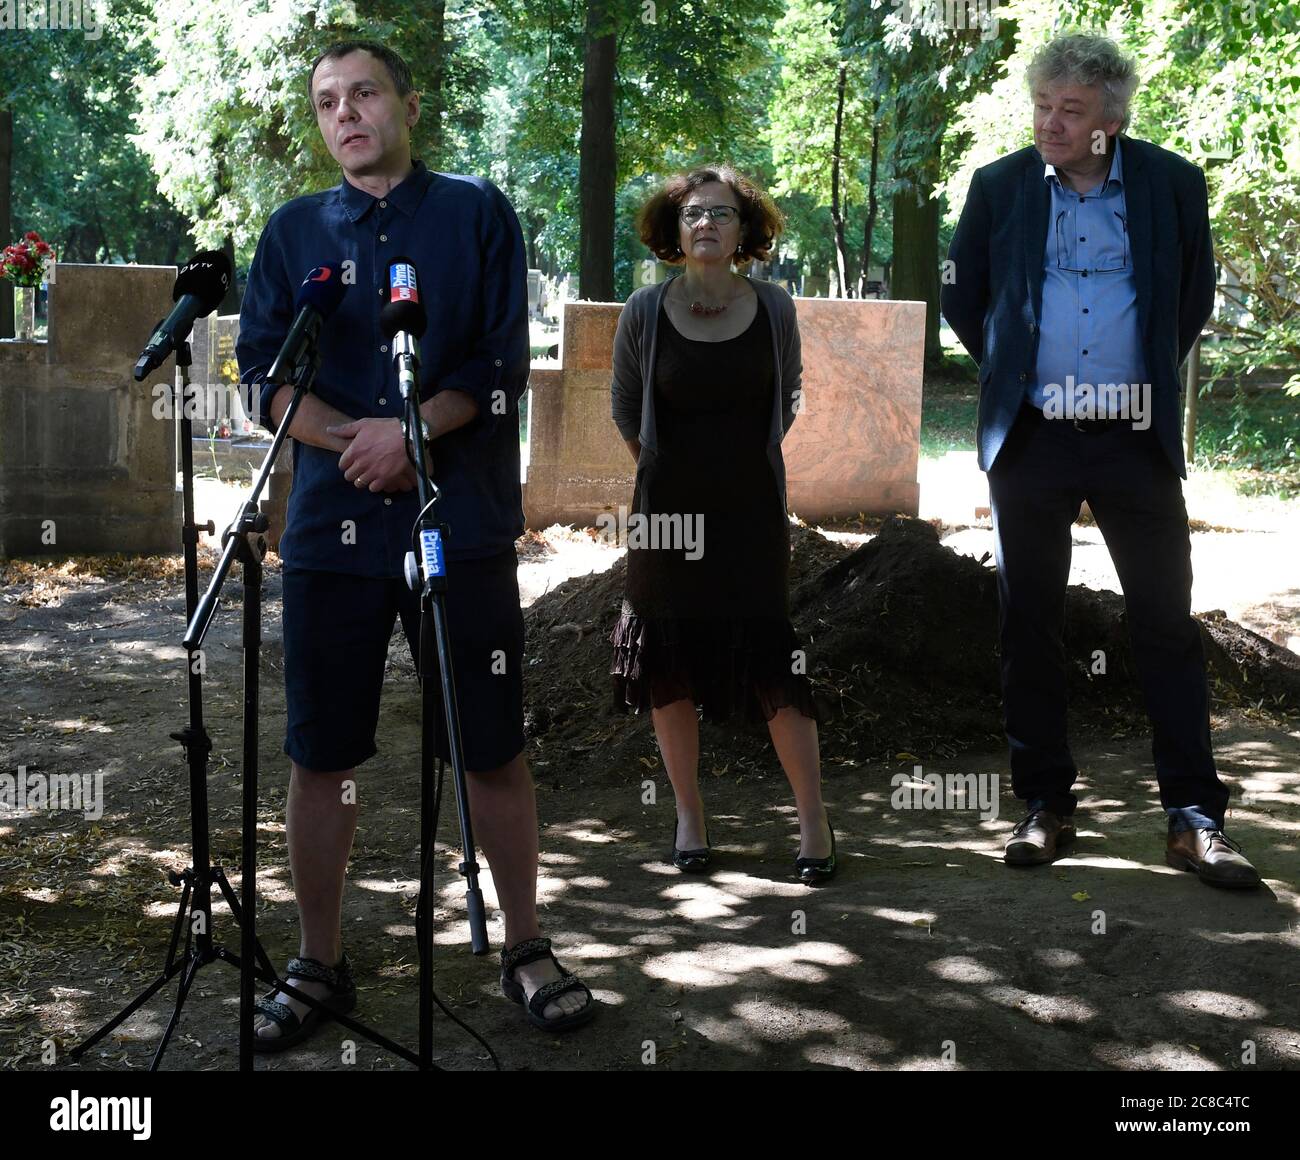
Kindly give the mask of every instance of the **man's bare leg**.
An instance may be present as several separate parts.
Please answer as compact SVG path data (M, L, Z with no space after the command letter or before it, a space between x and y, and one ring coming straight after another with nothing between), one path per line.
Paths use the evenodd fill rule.
M534 783L522 752L505 765L489 771L466 771L474 836L489 865L505 922L505 946L512 947L524 940L540 936L536 902L538 854L538 826ZM541 986L560 977L552 962L548 959L518 967L515 975L529 997ZM559 997L543 1009L543 1018L554 1019L580 1010L587 1002L581 993L569 993Z
M316 772L292 763L286 818L289 859L300 920L300 956L317 960L331 967L341 959L341 905L347 864L356 828L358 811L355 792L346 795L351 801L345 801L344 782L355 778L355 770ZM294 979L292 986L318 998L326 997L330 990L327 983ZM260 1016L254 1026L260 1038L273 1039L282 1034L277 1023ZM276 1000L286 1004L301 1018L308 1009L307 1005L280 991Z

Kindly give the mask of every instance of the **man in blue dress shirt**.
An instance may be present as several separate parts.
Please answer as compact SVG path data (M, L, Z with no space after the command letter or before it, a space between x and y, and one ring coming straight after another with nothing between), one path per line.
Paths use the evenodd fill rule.
M342 304L321 329L319 378L292 421L294 479L282 541L287 732L285 750L292 762L286 823L290 860L301 923L300 951L285 978L339 1010L351 1008L356 991L340 934L341 900L356 820L355 769L376 752L375 735L388 642L399 614L414 655L418 646L419 600L401 578L419 503L401 432L402 403L391 353L378 323L391 259L405 255L416 267L429 326L421 342L421 399L447 536L449 631L475 834L487 859L505 922L507 994L527 1004L531 1022L555 1030L593 1014L591 992L560 968L540 934L536 909L537 821L533 783L523 755L522 666L524 635L513 544L524 528L520 484L518 401L529 373L526 267L521 230L509 201L485 179L432 172L411 157L410 132L419 117L419 99L406 63L383 45L357 40L331 46L314 63L308 82L320 133L344 175L338 187L294 199L272 214L259 240L243 302L237 355L251 403L271 430L281 421L293 390L264 380L291 324L296 287L314 266L338 264L347 287ZM258 1047L280 1051L312 1032L317 1013L282 992L259 999Z
M1122 135L1136 78L1133 62L1105 37L1068 34L1038 51L1027 72L1034 108L1034 145L977 170L951 245L942 301L944 317L980 367L979 461L989 480L998 562L1003 700L1014 790L1028 807L1005 847L1009 865L1044 865L1074 837L1075 767L1066 734L1066 671L1062 635L1073 522L1086 499L1106 540L1124 592L1130 635L1153 733L1153 758L1168 825L1165 861L1214 885L1255 887L1259 875L1222 830L1229 794L1216 772L1211 746L1205 666L1199 628L1190 614L1191 578L1189 529L1183 497L1178 368L1212 312L1215 278L1205 179L1199 168L1152 144Z

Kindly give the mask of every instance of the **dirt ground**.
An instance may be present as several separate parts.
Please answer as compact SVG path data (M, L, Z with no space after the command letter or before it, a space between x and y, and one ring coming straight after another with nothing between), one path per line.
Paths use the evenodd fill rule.
M499 995L494 959L470 955L454 849L439 849L436 989L457 1016L483 1034L507 1069L1300 1069L1300 730L1295 655L1220 618L1206 620L1220 772L1233 791L1228 832L1244 844L1267 888L1246 894L1219 892L1163 865L1164 830L1137 693L1125 658L1118 598L1074 591L1070 605L1073 710L1082 815L1077 850L1048 868L1007 869L999 859L1006 832L1018 817L997 728L987 563L953 554L918 520L823 536L795 528L791 613L812 657L827 795L843 868L835 881L814 891L790 872L797 836L792 798L770 747L759 736L706 726L700 758L717 868L707 879L683 877L663 862L674 815L670 790L647 721L609 714L605 633L621 590L621 565L586 534L556 531L521 541L521 586L529 606L528 757L537 779L542 827L542 921L563 961L586 978L602 1005L598 1020L572 1035L545 1036ZM166 736L188 718L179 643L184 609L176 560L25 572L11 565L0 588L0 771L103 772L104 816L0 814L0 1068L39 1068L43 1042L60 1046L58 1067L145 1068L171 1007L161 995L77 1066L63 1054L121 1006L158 972L179 894L165 873L188 864L189 785L179 746ZM345 903L345 938L362 988L358 1017L413 1046L416 969L413 937L419 778L418 695L409 657L398 641L391 650L378 756L362 770L362 810ZM279 571L267 577L259 811L259 936L278 965L297 950L284 836L285 762ZM241 665L238 582L233 580L208 642L205 714L215 745L209 778L214 858L238 877ZM166 1061L166 1068L222 1069L235 1065L238 973L219 963L202 971ZM922 763L926 772L1001 775L1000 816L985 822L972 810L901 810L891 803L891 778ZM387 1069L406 1066L335 1026L297 1051L258 1060L267 1069ZM444 1066L472 1070L491 1066L487 1053L440 1018L436 1056ZM1109 680L1099 681L1083 660L1099 647L1113 655ZM216 906L216 939L238 949L238 930ZM440 836L454 838L454 810L444 807Z

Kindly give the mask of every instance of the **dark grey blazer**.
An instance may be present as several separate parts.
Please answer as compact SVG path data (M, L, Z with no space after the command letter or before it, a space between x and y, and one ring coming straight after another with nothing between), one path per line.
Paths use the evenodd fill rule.
M1014 422L1035 367L1041 313L1043 252L1049 225L1050 192L1044 179L1045 164L1037 149L1029 146L976 170L949 252L955 280L941 287L942 313L979 367L980 392L977 439L979 466L986 471L992 466ZM1123 136L1124 187L1137 293L1138 326L1152 388L1153 427L1167 458L1179 475L1186 476L1180 426L1180 383L1178 369L1212 312L1216 279L1204 174L1197 166L1154 144Z
M639 288L628 297L619 318L613 350L612 417L623 439L639 438L642 448L637 474L658 450L654 402L654 383L657 329L660 306L671 279L657 285ZM785 472L780 444L795 419L797 394L800 390L802 368L800 339L794 301L782 286L768 281L749 279L771 322L775 379L767 454L772 465L784 510L786 497Z

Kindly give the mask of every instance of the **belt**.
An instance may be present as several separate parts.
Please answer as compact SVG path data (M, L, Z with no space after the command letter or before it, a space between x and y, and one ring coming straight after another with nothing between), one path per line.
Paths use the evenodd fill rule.
M1105 433L1130 422L1130 420L1119 418L1071 419L1067 418L1051 419L1040 409L1027 401L1023 408L1033 420L1060 426L1069 426L1082 433L1093 435Z

